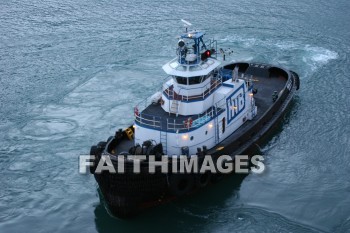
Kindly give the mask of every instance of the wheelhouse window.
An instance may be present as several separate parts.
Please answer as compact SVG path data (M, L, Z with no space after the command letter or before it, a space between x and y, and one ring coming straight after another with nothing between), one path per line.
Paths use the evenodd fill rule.
M189 78L185 77L175 76L176 81L178 84L187 85L187 79Z
M203 82L208 78L210 77L210 74L204 76L200 76L190 77L189 80L189 85L199 84Z
M208 78L209 78L211 74L209 74L204 76L200 76L188 77L174 76L174 78L178 84L187 85L192 85L199 84L203 82Z
M191 85L198 84L202 82L203 76L196 76L194 77L189 77L189 85Z
M203 78L201 82L203 82L207 79L211 77L211 74L207 74L209 75L203 76Z

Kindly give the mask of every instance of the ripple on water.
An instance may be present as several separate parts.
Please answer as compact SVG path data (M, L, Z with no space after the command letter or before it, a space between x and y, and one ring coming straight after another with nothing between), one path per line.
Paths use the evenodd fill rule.
M216 218L221 220L215 223L211 224L214 231L219 232L233 232L231 231L240 232L319 232L318 228L317 230L304 225L298 223L286 218L279 214L272 212L256 207L240 207L236 208L230 209L230 213L227 212L219 214ZM228 224L233 222L235 224Z
M335 232L338 233L350 233L350 217L342 224L340 224L342 225L338 227Z
M55 118L49 118L45 119L35 119L30 121L22 128L22 132L24 133L27 138L46 140L50 139L51 140L61 138L74 131L78 126L76 122L71 120Z
M32 166L31 162L21 161L17 162L15 162L10 165L8 169L8 170L13 171L32 171Z

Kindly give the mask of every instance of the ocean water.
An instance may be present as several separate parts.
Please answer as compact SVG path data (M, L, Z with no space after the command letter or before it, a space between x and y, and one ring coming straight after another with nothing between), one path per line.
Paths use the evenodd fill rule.
M346 0L296 0L292 1L224 0L203 1L125 0L76 1L2 0L0 6L0 232L241 232L350 232L350 70L350 13L350 2ZM182 30L181 18L188 20L198 29L206 31L207 37L217 39L220 47L234 50L230 59L265 62L284 66L300 74L301 86L289 115L285 119L282 127L262 149L268 171L261 175L251 174L245 177L231 177L199 194L151 210L133 219L121 220L111 217L100 199L97 184L92 176L78 174L78 156L88 153L91 145L106 139L118 129L131 123L133 105L158 90L165 75L160 67L173 57L177 36Z

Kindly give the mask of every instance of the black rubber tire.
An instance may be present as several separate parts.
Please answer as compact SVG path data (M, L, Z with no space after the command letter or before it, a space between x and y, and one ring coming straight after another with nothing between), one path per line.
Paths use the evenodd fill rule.
M192 189L194 185L194 180L193 175L189 174L173 174L168 177L169 190L172 195L179 197L183 196L189 193Z
M216 183L222 180L223 180L224 176L225 178L224 174L220 173L217 173L212 176L211 177L211 181L212 183Z
M134 146L129 149L129 154L134 155L135 155L136 147Z
M95 146L95 145L91 147L90 151L90 155L93 155L94 157L91 162L94 164L91 166L90 167L90 173L93 174L94 174L95 171L97 167L97 158L99 154L99 150L97 146Z
M197 173L194 179L195 185L197 188L203 188L205 187L210 183L211 179L211 173L209 172L205 172L204 174L199 173L198 175Z
M109 142L114 138L114 136L110 136L107 140L106 142L108 143Z
M300 80L299 76L296 72L292 71L291 72L293 75L295 79L296 90L299 90L300 86Z
M135 155L142 155L142 147L140 145L136 145L135 148Z
M107 144L107 142L101 141L97 144L98 150L99 148L101 152L104 150Z
M148 156L152 154L153 153L151 153L154 147L153 146L149 146L146 151L146 156Z

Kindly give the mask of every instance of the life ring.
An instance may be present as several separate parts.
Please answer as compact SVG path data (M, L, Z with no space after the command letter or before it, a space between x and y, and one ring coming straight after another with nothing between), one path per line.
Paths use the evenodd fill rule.
M136 108L135 106L134 111L135 116L139 116L139 111L137 107Z
M190 192L192 190L194 183L194 179L192 175L190 174L170 174L172 175L168 176L168 182L170 193L178 197L183 196Z
M185 128L189 128L187 129L191 128L193 121L191 117L190 117L184 121Z

